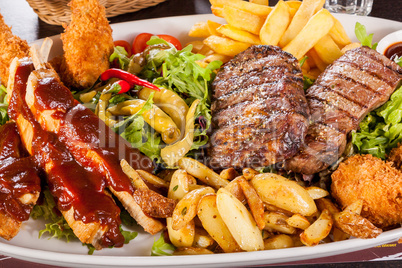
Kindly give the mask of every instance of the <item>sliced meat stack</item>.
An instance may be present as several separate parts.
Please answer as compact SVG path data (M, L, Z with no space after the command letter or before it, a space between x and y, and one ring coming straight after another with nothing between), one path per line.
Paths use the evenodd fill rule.
M295 154L303 143L307 132L309 112L303 89L303 76L297 59L277 47L271 46L252 46L224 65L217 75L213 83L213 99L212 103L213 129L209 151L210 161L210 166L216 169L231 167L239 168L246 167L256 167L267 166L287 159Z
M361 47L347 52L324 71L307 91L306 95L311 115L311 122L306 139L305 145L299 153L285 163L286 169L305 174L313 174L325 169L336 161L345 150L347 135L350 131L357 129L362 119L371 111L385 103L397 87L402 83L402 68L395 63L379 53L367 47Z
M10 122L0 127L0 237L8 240L14 237L19 231L22 222L28 220L33 207L35 205L40 193L40 180L36 166L33 160L26 151L23 146L15 123Z

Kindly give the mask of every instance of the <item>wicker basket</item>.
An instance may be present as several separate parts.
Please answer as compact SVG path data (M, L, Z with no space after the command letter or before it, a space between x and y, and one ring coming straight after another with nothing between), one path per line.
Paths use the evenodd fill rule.
M70 21L71 11L69 6L67 4L72 0L26 0L29 4L37 14L41 20L49 24L56 25L62 25L62 23L67 23ZM99 0L100 3L105 6L106 10L106 17L112 17L123 14L133 12L152 6L154 6L167 0Z

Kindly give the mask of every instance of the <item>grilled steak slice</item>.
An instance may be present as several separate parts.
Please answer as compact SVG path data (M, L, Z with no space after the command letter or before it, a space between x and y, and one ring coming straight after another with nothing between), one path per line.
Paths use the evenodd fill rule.
M229 167L241 168L249 166L257 167L270 165L284 160L294 155L303 143L307 132L309 112L303 89L303 77L297 60L289 54L274 46L252 46L224 65L217 75L213 83L213 99L212 104L213 132L209 149L210 163L211 167L218 169Z
M361 47L347 52L324 71L307 91L306 96L311 114L311 125L307 134L305 146L292 158L286 161L285 168L302 174L314 174L326 168L337 160L345 150L347 134L352 130L357 129L362 119L371 111L385 103L397 87L402 83L402 68L381 54L367 47Z

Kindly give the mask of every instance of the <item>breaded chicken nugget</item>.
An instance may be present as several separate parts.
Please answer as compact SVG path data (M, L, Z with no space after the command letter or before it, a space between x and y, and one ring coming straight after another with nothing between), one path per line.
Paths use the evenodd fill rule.
M63 25L65 29L65 33L61 34L61 38L63 43L64 55L64 59L60 67L60 75L62 80L67 86L71 86L77 88L86 88L92 86L100 74L109 68L109 57L113 51L113 45L112 30L106 17L105 8L100 4L98 0L72 0L70 3L72 13L70 26Z
M23 40L17 36L13 35L10 27L5 23L2 15L0 13L0 80L2 85L7 85L8 81L9 71L9 67L12 61L16 57L20 58L25 57L29 55L29 46L27 41Z
M402 223L402 172L393 167L392 162L385 162L378 158L368 155L356 155L349 158L344 162L340 164L338 168L332 175L332 186L331 184L332 195L343 208L349 205L359 199L363 199L363 207L361 215L369 220L378 227L383 228L391 227L398 224Z

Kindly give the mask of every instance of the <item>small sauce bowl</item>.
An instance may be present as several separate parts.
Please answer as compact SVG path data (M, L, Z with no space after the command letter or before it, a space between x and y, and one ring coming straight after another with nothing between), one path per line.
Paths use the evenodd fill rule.
M393 60L396 56L401 58L402 54L402 30L400 30L389 34L379 41L378 45L376 50L380 53L383 54L389 58Z

